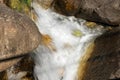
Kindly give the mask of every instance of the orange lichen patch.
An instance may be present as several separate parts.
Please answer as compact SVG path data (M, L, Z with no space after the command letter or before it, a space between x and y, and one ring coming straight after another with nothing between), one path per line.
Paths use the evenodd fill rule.
M78 80L82 80L83 78L83 77L85 74L84 75L85 71L87 64L87 60L90 58L91 54L92 53L95 46L93 42L92 44L89 45L86 52L85 51L85 56L84 54L80 62L77 75L78 76Z
M51 51L56 51L56 47L54 45L52 41L52 38L48 35L43 35L42 37L42 41L43 45L47 46Z

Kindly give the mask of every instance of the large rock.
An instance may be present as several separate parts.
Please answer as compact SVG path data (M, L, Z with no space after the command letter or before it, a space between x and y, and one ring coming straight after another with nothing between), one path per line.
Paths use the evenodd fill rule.
M79 76L79 80L106 80L120 78L120 27L116 27L118 28L113 29L110 31L108 31L99 37L95 40L94 47L91 53L90 52L90 56L87 60L85 65L84 66L83 70L79 71L78 76ZM80 72L83 71L83 73Z
M77 17L83 18L87 20L99 22L111 25L116 25L120 24L120 0L55 0L54 3L54 8L56 11L66 15L73 15Z
M37 47L40 43L41 39L41 35L38 30L36 26L27 16L14 11L9 8L3 4L0 4L0 71L6 69L2 67L4 65L2 64L6 64L6 63L2 63L4 62L8 62L7 63L8 64L11 64L9 65L6 65L6 68L10 66L14 63L18 61L20 60L13 61L9 61L11 62L7 61L10 60L13 58L21 56L27 54L29 52L30 52L36 48L37 48Z

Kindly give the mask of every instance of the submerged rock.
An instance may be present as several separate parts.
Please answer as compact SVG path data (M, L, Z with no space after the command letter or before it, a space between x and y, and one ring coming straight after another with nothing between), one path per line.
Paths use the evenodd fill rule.
M4 4L0 4L0 25L1 23L0 28L0 71L4 70L5 68L6 66L6 68L10 67L10 66L20 60L16 60L12 61L12 57L13 58L18 57L24 55L33 50L39 45L41 38L41 36L36 26L29 18L24 15L14 11L10 9L6 6ZM5 67L1 67L3 66L3 63ZM10 62L8 61L11 60ZM19 58L15 58L17 59Z
M89 58L85 61L87 61L85 65L83 63L84 67L84 71L83 73L80 73L80 70L78 74L79 78L78 80L104 80L113 79L120 78L119 73L120 75L120 70L119 72L120 68L120 27L118 27L113 29L109 31L108 31L99 37L95 40L94 47L92 48L92 52L90 51L91 52ZM82 74L82 77L81 75Z

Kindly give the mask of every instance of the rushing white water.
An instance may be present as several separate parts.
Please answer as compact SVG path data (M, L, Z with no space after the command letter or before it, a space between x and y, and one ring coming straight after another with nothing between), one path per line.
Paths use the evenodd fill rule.
M39 45L39 46L35 52L34 58L35 60L35 71L34 69L35 75L38 79L39 80L77 80L77 75L76 77L78 66L79 66L79 62L81 58L85 53L84 53L86 49L90 42L92 42L96 37L97 36L101 34L102 32L100 28L91 29L87 27L84 25L82 24L86 21L81 19L76 19L76 18L72 16L70 17L66 17L62 15L58 14L53 11L49 9L45 10L40 7L37 3L33 3L33 7L37 15L37 19L35 22L37 25L42 35L49 35L52 40L51 45L48 47L43 44ZM82 32L82 36L77 36L73 34L76 30L80 35L80 32Z

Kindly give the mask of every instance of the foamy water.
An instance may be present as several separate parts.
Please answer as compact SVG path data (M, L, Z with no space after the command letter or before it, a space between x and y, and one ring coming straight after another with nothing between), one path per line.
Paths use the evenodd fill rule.
M53 11L49 9L45 10L40 7L37 3L33 3L32 5L37 15L37 20L35 20L35 22L37 25L41 34L50 36L52 40L52 46L54 46L55 50L51 49L51 48L44 45L39 45L39 47L35 50L35 54L33 56L35 60L35 66L34 73L38 80L77 80L77 72L80 60L83 55L85 55L85 51L90 43L98 36L101 34L102 34L102 32L100 28L91 29L87 27L84 25L82 24L86 21L85 20L74 18L76 17L70 16L72 17L67 17L56 13ZM78 33L82 33L82 35L81 36L77 36L73 34L76 30Z

